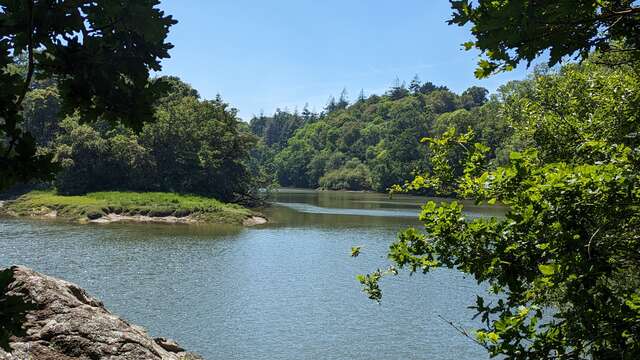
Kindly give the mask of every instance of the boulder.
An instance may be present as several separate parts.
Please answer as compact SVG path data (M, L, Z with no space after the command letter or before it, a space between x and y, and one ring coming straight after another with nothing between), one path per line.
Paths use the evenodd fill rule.
M154 359L171 360L203 359L195 354L189 353L173 341L162 338L153 339L140 327L129 323L125 320L109 312L100 301L92 297L79 287L69 282L44 275L24 267L15 266L8 269L0 270L0 360L32 359L36 360L99 359L122 360Z

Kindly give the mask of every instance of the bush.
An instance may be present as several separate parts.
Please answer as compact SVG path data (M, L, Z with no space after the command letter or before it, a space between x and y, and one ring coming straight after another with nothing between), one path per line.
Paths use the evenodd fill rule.
M339 169L330 171L320 179L320 188L327 190L368 190L372 189L372 183L370 171L367 166L363 164L357 159L352 159Z

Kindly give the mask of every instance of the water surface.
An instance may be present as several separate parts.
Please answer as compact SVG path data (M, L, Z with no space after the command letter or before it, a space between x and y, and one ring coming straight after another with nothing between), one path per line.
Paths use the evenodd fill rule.
M272 222L268 225L249 229L225 226L155 225L78 225L47 221L0 219L0 267L19 264L74 282L102 300L110 310L148 329L151 335L171 337L188 349L211 359L487 359L483 349L457 333L443 318L468 328L478 326L467 307L483 289L456 271L442 270L425 275L403 276L383 281L384 298L380 305L370 301L361 292L355 276L387 265L385 255L389 244L400 230L408 226L419 226L415 218L424 199L406 196L389 197L383 194L287 190L274 193L274 206L264 211ZM468 205L468 216L496 215L500 211ZM355 259L349 257L353 245L362 246L363 254Z

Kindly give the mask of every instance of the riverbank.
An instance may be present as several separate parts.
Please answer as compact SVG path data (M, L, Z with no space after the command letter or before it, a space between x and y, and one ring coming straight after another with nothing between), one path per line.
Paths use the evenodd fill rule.
M161 223L174 224L192 224L201 223L232 224L250 226L266 223L266 219L259 214L251 210L235 204L226 204L214 199L197 196L168 193L147 192L143 193L125 192L99 192L78 196L66 196L58 195L52 191L31 191L12 200L4 201L0 207L0 214L15 217L31 217L49 219L55 218L82 223L96 223L101 224L117 222Z

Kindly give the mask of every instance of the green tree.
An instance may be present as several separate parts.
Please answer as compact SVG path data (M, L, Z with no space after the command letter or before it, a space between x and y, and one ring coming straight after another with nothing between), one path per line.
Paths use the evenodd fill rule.
M395 266L425 273L441 267L456 269L471 275L479 282L489 284L495 301L479 296L474 307L483 325L472 337L492 355L515 359L636 359L640 354L640 237L640 146L636 135L640 129L636 108L640 91L638 72L626 66L612 68L588 62L582 65L568 65L556 72L536 75L525 91L513 92L503 111L512 111L514 103L527 110L524 115L518 111L516 132L534 140L531 148L511 153L509 164L490 170L486 161L489 148L473 141L473 132L459 136L453 127L438 139L427 139L432 152L433 168L397 190L433 188L476 200L477 204L501 204L507 213L501 218L469 218L464 216L462 204L455 201L438 204L430 200L419 215L425 230L408 229L390 246L389 257ZM378 283L383 276L397 273L394 267L358 277L371 298L379 300L382 294ZM450 152L465 148L466 159L461 177L452 180Z
M471 25L471 31L476 40L464 44L467 50L475 48L481 51L484 57L480 60L476 76L483 77L501 71L510 70L523 61L529 64L544 52L548 50L550 65L555 65L564 58L572 56L584 59L595 49L601 52L614 51L623 51L633 55L628 61L640 61L640 8L637 1L629 0L586 1L580 0L539 1L529 0L508 0L492 1L450 0L454 14L449 23L461 26ZM621 46L616 46L614 41L622 42Z
M93 127L87 124L79 124L78 117L68 117L61 122L59 133L54 142L54 153L56 162L60 164L61 170L57 175L55 183L59 193L67 195L85 194L89 192L115 190L147 190L152 183L148 178L154 173L154 163L148 150L139 144L138 138L130 129L120 126L114 129L106 123L97 123ZM98 130L101 126L105 131Z
M0 3L0 69L0 117L4 120L0 126L0 188L36 177L50 177L52 169L49 157L36 154L34 137L22 128L23 118L23 103L35 77L57 78L63 111L69 114L78 111L86 122L101 117L113 121L117 120L134 127L141 128L142 121L152 118L152 102L160 88L148 82L149 70L160 71L160 59L167 58L171 44L165 42L169 29L176 21L156 8L158 0L125 1L74 1L29 0L25 1L4 1ZM21 55L25 57L26 71L22 73L12 70L11 65L19 62Z
M237 110L231 108L218 97L214 100L201 101L191 95L170 102L158 108L155 122L145 124L140 136L140 143L149 150L156 164L156 173L154 177L158 182L158 188L163 191L172 191L184 193L192 193L211 196L223 201L238 201L250 192L252 185L247 166L248 155L256 140L252 135L242 130L236 115Z
M50 145L59 129L61 102L58 90L54 84L49 86L39 87L28 92L23 103L24 113L23 111L24 122L22 126L23 131L30 133L37 145L42 146Z
M320 178L319 183L320 187L327 190L370 190L372 187L372 181L370 172L368 167L361 163L359 159L355 158L345 163L345 165L335 170L328 171L324 176Z
M461 94L460 100L461 104L465 109L469 109L483 105L488 100L486 96L490 93L487 89L480 87L476 86L472 86L466 90Z

